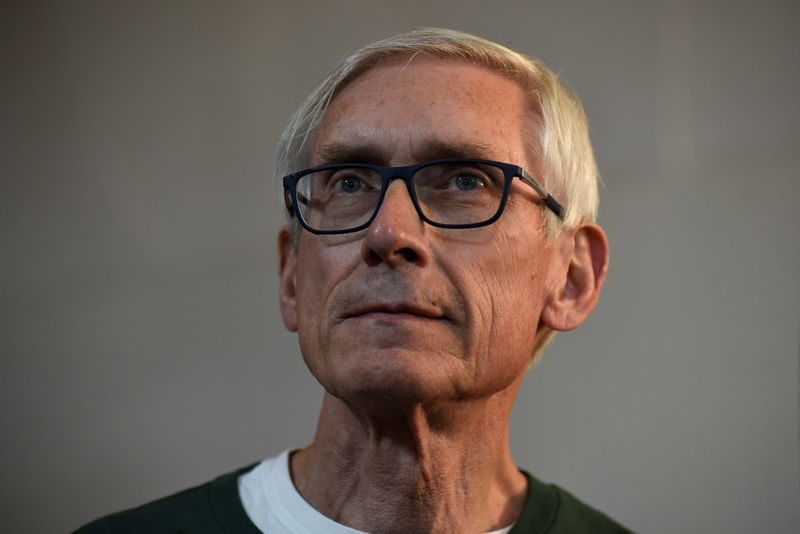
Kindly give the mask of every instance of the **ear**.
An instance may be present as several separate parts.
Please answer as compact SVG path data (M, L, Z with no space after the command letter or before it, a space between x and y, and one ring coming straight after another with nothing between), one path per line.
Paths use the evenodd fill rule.
M283 226L278 235L280 290L280 308L284 323L288 331L297 332L296 284L296 247L292 240L288 226Z
M555 284L542 312L542 320L545 325L554 330L564 331L574 329L586 320L594 309L607 274L609 258L609 247L605 232L597 224L586 223L564 231L555 239L559 242L556 247L564 260Z

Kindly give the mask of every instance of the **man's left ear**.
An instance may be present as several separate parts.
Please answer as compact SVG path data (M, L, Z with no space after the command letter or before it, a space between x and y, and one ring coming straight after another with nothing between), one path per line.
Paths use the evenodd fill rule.
M596 306L607 272L609 260L609 244L605 233L597 224L584 223L576 227L562 231L556 238L556 247L564 261L556 282L542 312L542 322L551 329L561 331L575 329L588 317Z

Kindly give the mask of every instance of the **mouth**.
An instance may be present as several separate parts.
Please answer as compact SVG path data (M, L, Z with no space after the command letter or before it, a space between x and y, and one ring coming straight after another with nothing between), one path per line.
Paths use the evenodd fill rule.
M376 303L360 306L355 308L346 314L342 319L363 318L369 317L390 319L415 318L438 320L445 317L441 310L418 305L413 303Z

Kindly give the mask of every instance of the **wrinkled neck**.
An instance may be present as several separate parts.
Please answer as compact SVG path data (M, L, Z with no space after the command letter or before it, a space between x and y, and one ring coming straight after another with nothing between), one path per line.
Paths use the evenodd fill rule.
M291 463L293 480L300 494L317 510L339 523L368 532L485 532L507 526L517 520L525 498L526 484L524 476L516 469L509 450L507 424L516 389L483 399L432 406L417 405L379 414L371 413L330 395L325 395L316 436L311 446L293 454Z

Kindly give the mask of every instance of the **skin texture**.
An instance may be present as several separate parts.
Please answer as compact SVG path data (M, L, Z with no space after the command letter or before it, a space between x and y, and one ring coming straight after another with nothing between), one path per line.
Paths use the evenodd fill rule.
M302 230L295 247L285 227L279 235L282 315L287 328L298 333L303 358L326 391L314 443L291 456L292 477L301 495L320 512L345 525L371 532L484 532L512 524L519 516L527 489L525 480L515 466L508 448L508 418L535 344L548 330L574 329L592 312L605 276L609 250L603 231L594 224L583 224L548 240L541 224L543 208L536 192L516 179L503 216L491 226L467 230L437 229L421 222L401 181L392 182L375 220L367 230L350 235L316 236ZM349 160L384 165L404 165L456 155L486 158L536 169L525 147L526 100L522 89L512 81L483 68L456 61L418 56L411 61L390 62L366 72L347 86L331 103L314 142L311 165Z

